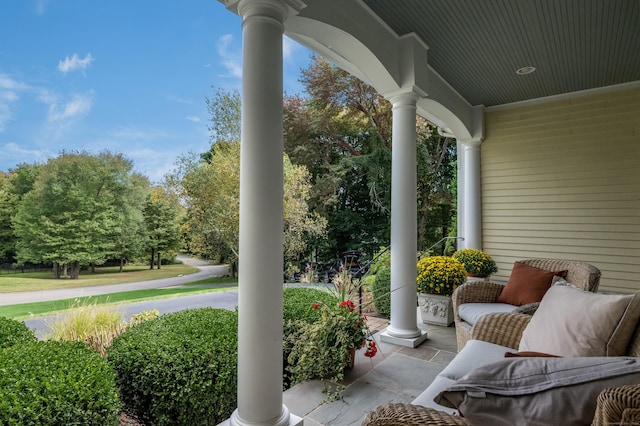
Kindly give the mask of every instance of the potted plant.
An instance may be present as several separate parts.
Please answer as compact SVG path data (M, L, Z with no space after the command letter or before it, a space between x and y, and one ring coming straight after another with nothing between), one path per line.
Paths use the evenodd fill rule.
M309 324L299 321L294 324L289 323L287 327L297 327L297 330L287 336L285 344L288 350L288 355L286 372L291 385L307 380L315 378L327 379L332 382L337 383L343 379L345 369L353 366L356 350L365 348L364 357L374 357L378 350L377 344L371 336L367 323L367 318L359 310L355 303L350 299L343 300L337 303L315 303L309 308L320 312L319 320ZM337 397L343 387L335 384L337 390L329 394L329 399ZM327 394L330 389L327 385L324 390Z
M467 248L456 251L453 255L453 257L459 260L463 264L468 277L478 277L485 278L498 271L497 265L490 255L480 249Z
M417 265L417 287L420 309L423 323L435 324L448 326L453 323L453 308L451 300L451 295L456 288L465 282L466 278L466 272L462 263L457 258L446 256L433 256L420 259Z

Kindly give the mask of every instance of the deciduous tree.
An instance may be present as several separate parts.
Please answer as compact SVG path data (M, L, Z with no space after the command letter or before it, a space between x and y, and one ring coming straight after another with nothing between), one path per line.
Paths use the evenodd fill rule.
M390 234L390 186L391 180L392 118L391 105L371 87L320 57L313 57L310 66L302 71L302 80L308 97L294 96L285 98L285 149L294 164L305 164L312 174L311 208L328 218L328 238L318 245L324 258L339 257L346 249L361 249L372 256L380 245L388 245ZM438 135L433 126L421 117L417 117L418 198L419 242L420 248L424 248L448 233L448 227L454 214L450 183L455 167L455 144L452 140Z
M144 208L144 218L146 225L148 238L147 249L150 256L150 269L153 269L155 262L157 269L161 269L161 264L162 254L174 253L180 248L180 209L176 198L159 185L151 189Z
M99 265L116 255L116 242L121 221L117 211L126 203L122 196L128 192L132 163L122 156L105 152L95 156L84 152L62 154L42 165L32 190L25 195L13 220L14 229L18 238L17 249L17 262L49 263L69 267L71 279L78 278L81 266Z
M0 263L14 263L16 260L16 248L17 238L13 230L12 222L24 195L28 193L33 187L38 171L38 165L19 164L16 168L5 173L0 173Z
M210 128L212 143L211 149L197 157L192 154L180 158L175 173L167 177L167 185L179 192L188 211L185 227L190 251L199 254L230 262L232 266L232 274L238 257L239 225L240 135L240 97L238 92L228 92L217 90L213 98L207 102L212 118ZM327 221L309 209L308 202L310 195L310 176L305 166L291 164L286 154L283 159L284 167L284 251L286 260L292 262L305 252L309 239L322 237Z

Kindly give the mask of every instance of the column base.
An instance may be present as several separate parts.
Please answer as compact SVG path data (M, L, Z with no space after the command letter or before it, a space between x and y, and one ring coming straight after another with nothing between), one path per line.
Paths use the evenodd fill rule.
M416 337L408 338L397 337L390 335L386 329L380 335L381 342L388 343L405 347L414 348L418 346L428 339L427 331L421 330L420 335Z
M289 410L283 405L283 415L273 423L274 422L266 423L253 423L255 422L248 423L240 418L238 415L238 410L234 411L231 416L231 418L226 420L223 422L218 424L217 426L256 426L260 425L269 426L303 426L303 418L297 416L289 412Z
M295 415L291 414L290 417L289 422L287 426L303 426L303 418L299 417ZM230 419L228 419L223 422L218 424L217 426L230 426Z

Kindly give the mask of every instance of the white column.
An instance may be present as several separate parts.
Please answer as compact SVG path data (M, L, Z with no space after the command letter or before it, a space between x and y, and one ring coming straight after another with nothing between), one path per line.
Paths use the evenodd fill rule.
M465 204L464 193L465 195L465 179L464 168L465 160L464 147L460 141L456 138L457 162L457 232L456 236L464 238L465 232L464 220ZM466 248L465 240L462 239L457 241L456 247L460 249Z
M391 217L391 320L383 339L408 346L417 346L415 340L423 335L417 324L416 264L417 260L417 173L416 150L416 103L418 96L410 91L392 96L389 100L393 103ZM406 343L399 342L402 339L407 339Z
M482 249L482 231L481 186L480 149L481 143L481 139L461 140L464 151L464 223L464 247Z
M240 190L239 281L238 372L238 409L231 415L230 424L235 426L254 425L280 426L289 425L292 417L283 403L282 309L283 259L283 93L282 46L283 24L288 12L287 5L281 0L241 0L238 6L243 28L242 126L241 133Z

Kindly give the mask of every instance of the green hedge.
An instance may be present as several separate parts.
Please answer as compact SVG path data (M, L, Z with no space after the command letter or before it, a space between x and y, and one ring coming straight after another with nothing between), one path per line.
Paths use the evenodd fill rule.
M237 406L237 312L210 308L203 308L178 312L161 316L154 320L143 322L120 335L107 350L109 362L116 371L120 394L127 413L146 423L157 425L216 425L229 417Z
M20 343L25 343L34 342L37 340L32 330L27 327L24 322L18 321L4 317L0 317L0 348L5 348Z
M373 287L373 299L375 308L380 315L388 317L390 314L390 281L391 279L390 268L384 266L379 268L375 276Z
M292 287L284 289L284 296L283 319L285 324L291 320L300 320L309 323L316 322L320 315L319 311L312 309L314 303L336 303L339 299L332 293L323 289L304 287Z
M57 425L117 425L120 408L114 372L109 366L105 359L82 343L49 341L19 344L0 350L0 425L37 425L42 426Z

